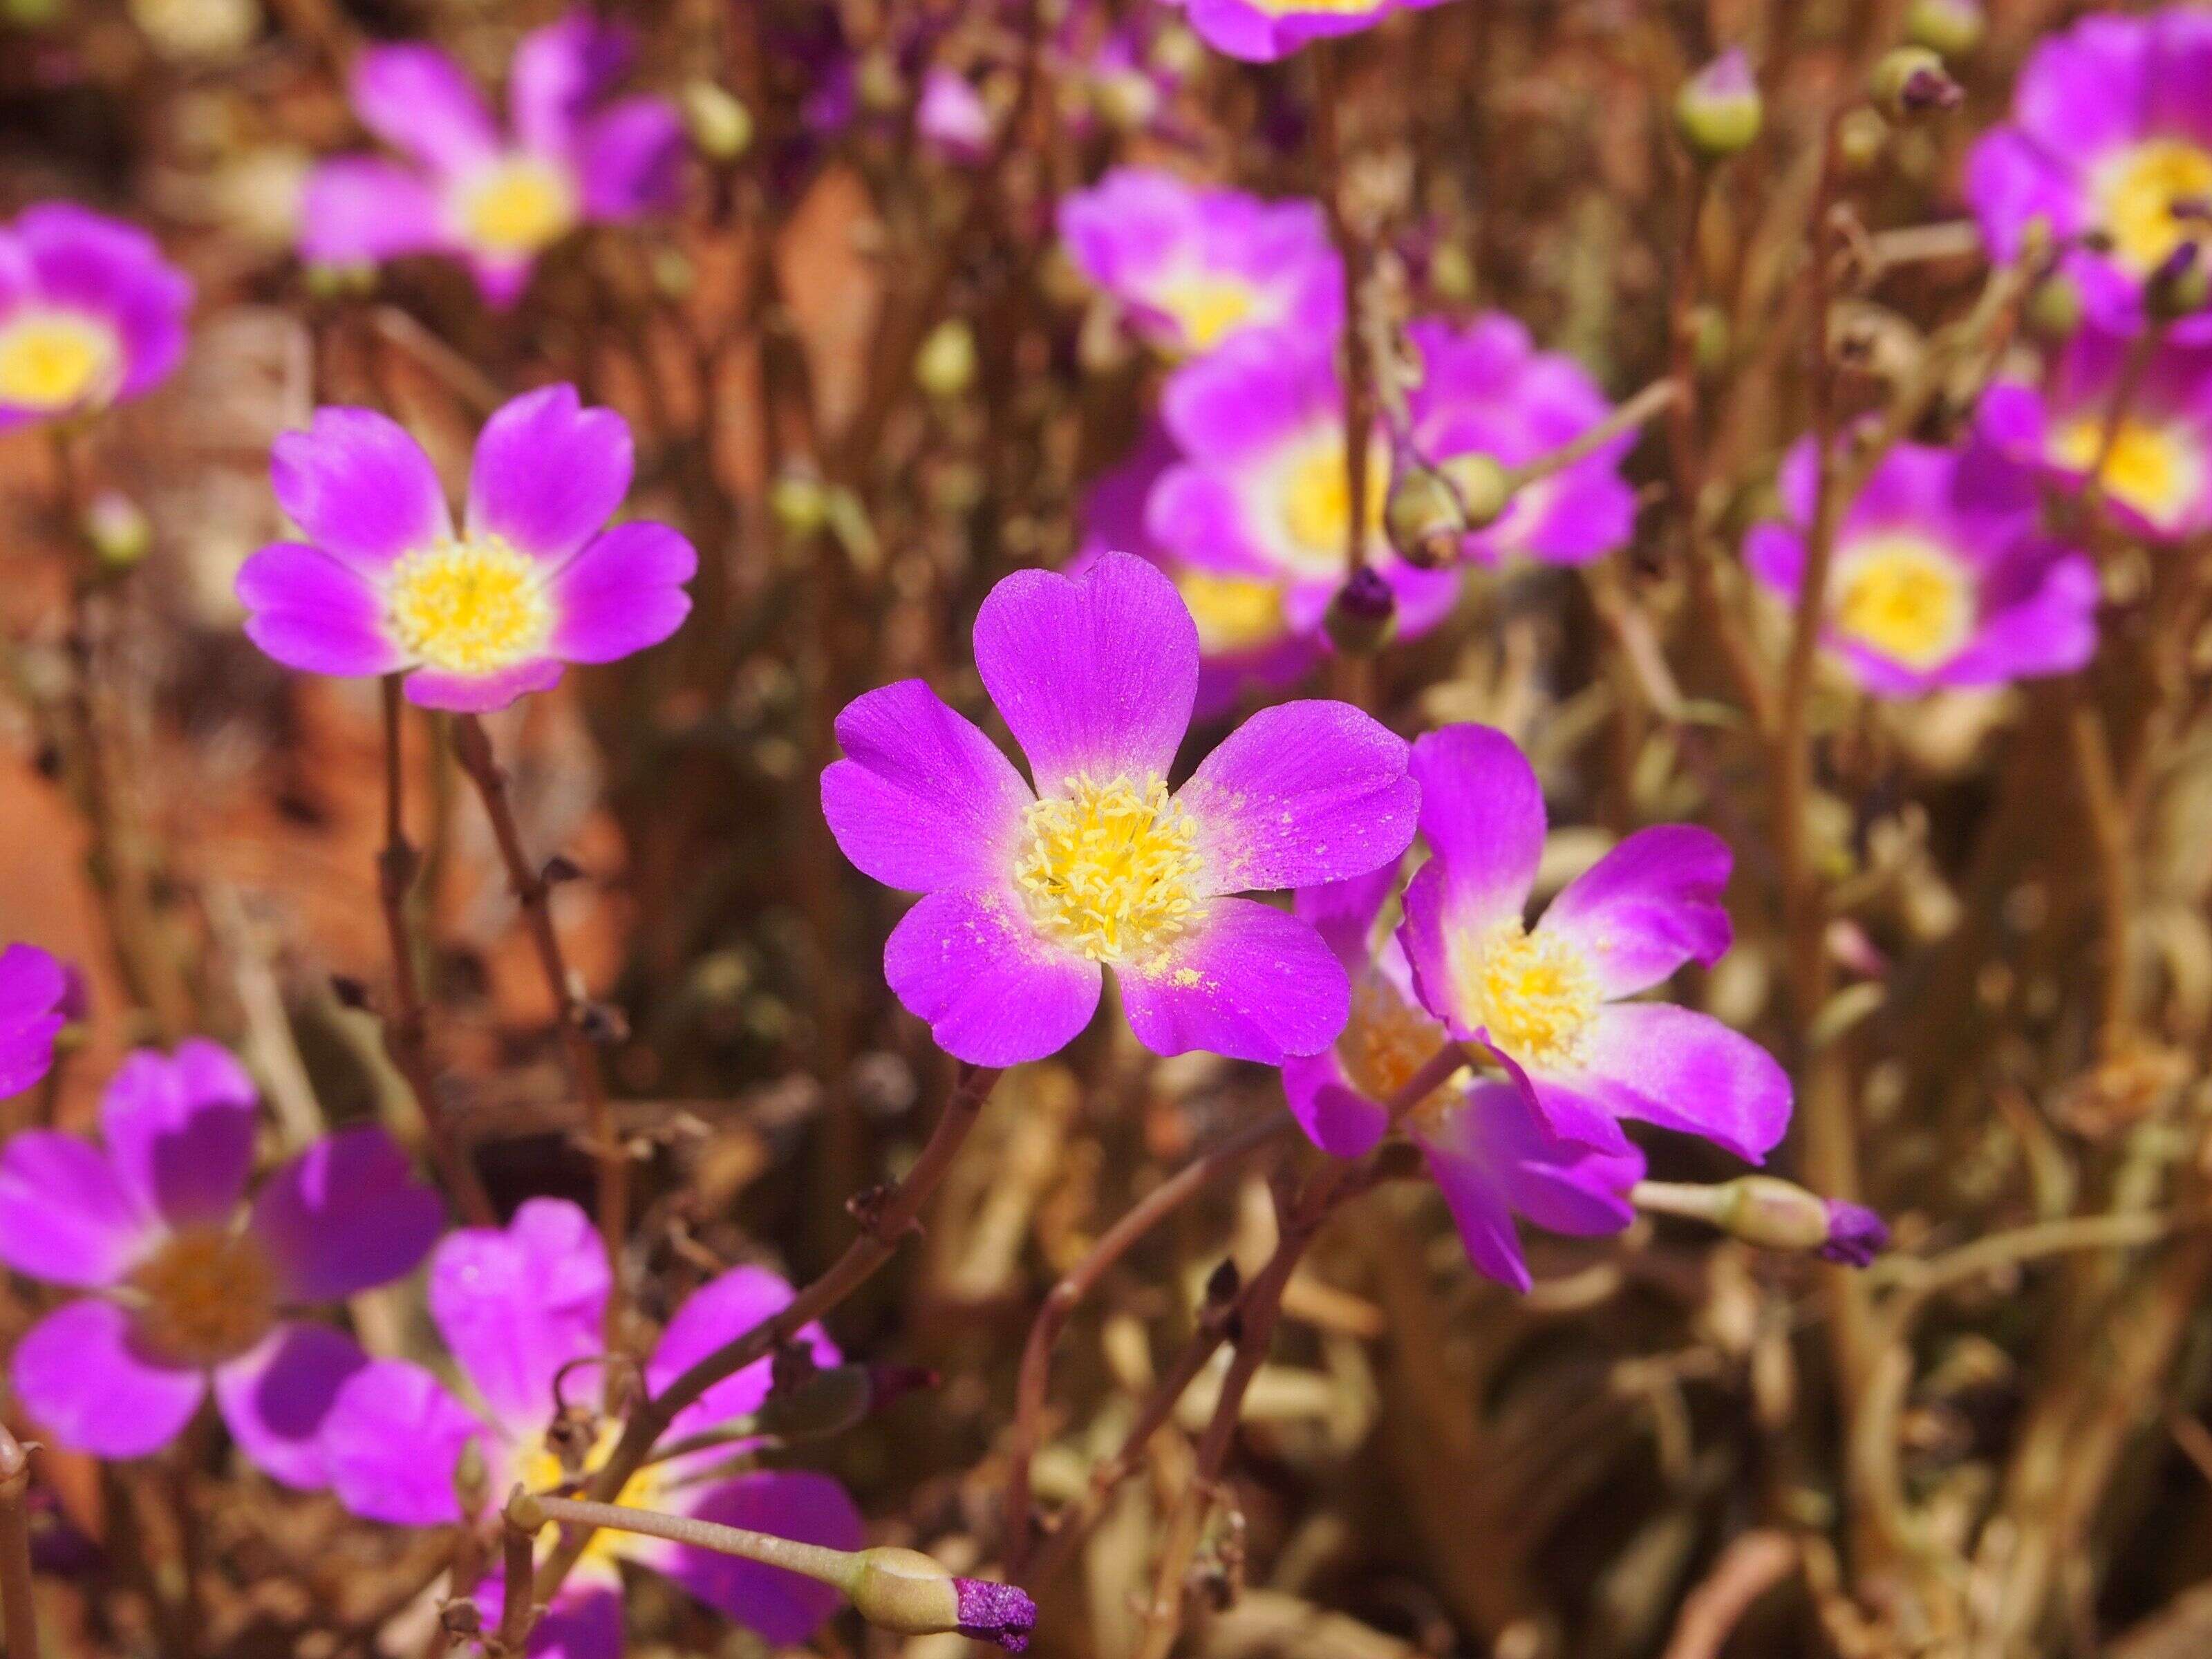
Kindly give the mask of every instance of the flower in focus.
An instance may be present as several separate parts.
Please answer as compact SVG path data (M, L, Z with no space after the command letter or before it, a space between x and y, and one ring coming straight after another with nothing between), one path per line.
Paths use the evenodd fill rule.
M1421 832L1433 854L1407 885L1400 936L1419 1001L1456 1039L1482 1043L1516 1074L1554 1135L1620 1156L1630 1149L1617 1119L1628 1116L1705 1138L1750 1161L1759 1162L1786 1130L1792 1094L1785 1073L1759 1045L1705 1014L1662 1002L1623 1000L1661 984L1690 960L1709 966L1729 949L1733 929L1720 900L1733 864L1727 845L1710 831L1684 823L1650 827L1628 836L1557 896L1533 929L1524 919L1546 838L1546 810L1534 769L1510 738L1489 727L1462 724L1425 735L1416 742L1410 767L1421 788Z
M2015 258L2038 220L2060 238L2094 237L2097 246L2071 245L2059 267L2079 285L2092 313L2116 330L2131 330L2142 321L2142 285L2187 243L2212 252L2212 15L2198 7L2174 6L2142 16L2092 15L2040 45L2025 64L2014 90L2012 122L1985 133L1969 156L1965 190L1995 255ZM2178 335L2212 339L2212 315L2179 324Z
M326 1136L276 1169L240 1213L252 1161L256 1091L239 1062L216 1044L189 1039L170 1056L143 1049L128 1057L100 1103L104 1150L72 1135L37 1129L17 1133L0 1155L0 1261L27 1277L97 1293L66 1303L31 1328L14 1352L13 1382L27 1412L58 1443L110 1458L144 1455L167 1443L187 1425L211 1384L219 1411L245 1455L276 1480L303 1488L326 1483L319 1429L341 1384L367 1363L353 1340L332 1328L287 1317L289 1310L337 1301L404 1274L422 1259L443 1224L441 1204L380 1129L359 1127Z
M18 1094L39 1083L51 1069L55 1038L70 1019L65 1006L70 988L68 974L55 958L33 945L18 943L0 952L0 1098Z
M651 95L609 100L632 56L629 35L581 10L523 38L509 70L510 130L503 131L464 70L443 52L421 44L380 46L362 53L351 74L350 100L364 127L408 158L404 162L368 155L337 157L320 165L306 185L300 252L311 263L348 264L433 252L465 258L487 300L505 306L520 295L537 256L583 222L623 223L673 204L684 139L679 112L669 100Z
M1984 443L1956 449L1904 443L1884 457L1838 521L1829 577L1825 636L1865 690L1882 696L1911 696L1940 687L1979 685L2069 672L2085 663L2095 649L2098 583L2089 560L2041 532L2035 476ZM1791 448L1778 481L1790 521L1756 526L1746 538L1745 558L1756 577L1787 599L1797 592L1817 487L1814 445L1808 438Z
M189 279L164 259L155 240L138 228L68 204L50 203L28 208L0 230L0 432L36 421L70 419L143 394L173 369L183 355L192 292Z
M840 714L836 730L846 756L823 774L823 809L846 857L877 881L925 894L895 928L884 951L890 986L951 1054L980 1066L1009 1066L1056 1052L1085 1028L1098 1002L1103 967L1115 968L1129 1024L1145 1046L1166 1055L1198 1048L1269 1064L1325 1048L1343 1027L1349 996L1344 970L1307 923L1238 893L1302 887L1363 873L1396 859L1413 836L1419 792L1407 775L1405 743L1358 708L1329 701L1296 702L1264 709L1240 726L1174 791L1166 781L1192 713L1200 666L1199 630L1169 578L1138 557L1106 553L1077 577L1023 570L1000 580L980 609L973 652L985 688L1030 761L1035 791L983 733L915 679L866 692Z
M2105 453L2106 428L2130 348L2129 340L2093 325L2076 330L2059 355L2044 392L2017 382L2002 382L1986 392L1976 413L1976 432L2018 460L2080 486L2104 457L2100 476L2104 499L2136 533L2160 540L2178 540L2212 528L2212 343L2161 343L2127 396L2125 409Z
M358 1516L404 1526L441 1526L465 1519L455 1490L456 1467L471 1441L483 1461L486 1492L548 1491L586 1476L610 1452L619 1431L611 1422L567 1462L547 1443L562 1370L600 1356L611 1276L604 1245L585 1212L567 1200L537 1199L522 1204L507 1229L472 1228L450 1233L431 1256L428 1309L468 1390L464 1400L423 1367L398 1358L372 1361L345 1383L322 1435L335 1494ZM632 1534L602 1530L594 1538L532 1643L532 1653L562 1650L573 1659L620 1652L621 1560L649 1565L675 1579L707 1604L778 1645L804 1642L841 1604L838 1591L776 1568ZM677 1455L647 1465L624 1486L619 1502L848 1550L862 1542L862 1522L842 1486L827 1476L806 1471L761 1471L717 1478L742 1441ZM701 1286L676 1311L644 1368L645 1386L658 1392L689 1367L788 1304L790 1287L767 1269L740 1265ZM672 1425L672 1440L698 1435L752 1413L770 1393L773 1361L765 1358L717 1384ZM818 1364L836 1365L838 1353L817 1325L800 1334Z
M1284 327L1325 342L1340 327L1343 301L1342 268L1318 204L1307 199L1273 204L1236 191L1200 189L1163 171L1122 167L1109 173L1097 185L1065 197L1059 209L1060 232L1075 264L1085 276L1124 307L1143 337L1163 351L1177 354L1205 353L1243 331Z
M1556 1136L1517 1086L1460 1074L1412 1108L1404 1119L1454 1215L1471 1261L1487 1276L1526 1291L1532 1283L1512 1218L1517 1213L1554 1232L1588 1237L1621 1231L1634 1216L1623 1194L1644 1173L1643 1156L1632 1146L1596 1148ZM1295 907L1334 950L1352 981L1351 1014L1344 1031L1329 1050L1285 1061L1281 1074L1290 1109L1316 1146L1340 1158L1356 1158L1370 1149L1390 1127L1384 1103L1403 1088L1449 1038L1445 1028L1419 1004L1404 951L1395 933L1376 937L1376 921L1395 880L1395 867L1297 893Z
M1186 14L1194 30L1216 50L1245 61L1268 62L1279 59L1312 40L1359 32L1399 9L1426 8L1442 0L1185 0Z
M1523 324L1503 313L1487 313L1462 328L1436 319L1415 321L1406 331L1422 374L1407 402L1414 446L1449 478L1478 455L1509 468L1533 461L1581 436L1611 413L1611 404L1585 370L1569 356L1536 350ZM1565 468L1520 486L1498 519L1466 538L1467 556L1492 565L1514 557L1555 564L1587 564L1626 544L1632 530L1636 495L1618 468L1638 440L1631 431Z
M321 408L307 431L281 436L271 453L276 500L308 539L264 546L241 567L236 581L249 637L275 660L305 672L350 676L405 673L408 697L425 708L490 711L558 682L565 663L607 663L667 639L688 613L696 556L690 543L671 527L643 520L606 526L629 492L634 451L627 422L614 410L581 408L574 387L558 384L516 398L492 415L477 442L464 529L457 535L440 479L420 445L392 419L366 409Z

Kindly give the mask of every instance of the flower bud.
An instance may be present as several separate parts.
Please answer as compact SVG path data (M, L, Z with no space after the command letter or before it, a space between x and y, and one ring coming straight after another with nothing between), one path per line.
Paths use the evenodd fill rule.
M882 1546L860 1553L845 1588L856 1610L871 1623L898 1634L921 1635L957 1632L1018 1652L1025 1648L1036 1616L1033 1601L1018 1587L956 1577L934 1559L916 1551Z
M734 161L750 146L755 126L748 107L726 88L708 80L696 80L687 84L681 92L681 108L684 125L693 146L707 159L724 162Z
M1907 46L1893 49L1879 60L1870 77L1869 91L1878 107L1893 120L1911 120L1938 110L1954 107L1963 99L1963 90L1947 71L1940 56L1925 47Z
M1510 471L1492 456L1479 450L1443 462L1441 469L1457 493L1457 504L1468 530L1480 531L1495 523L1510 506L1518 484Z
M1914 44L1952 58L1971 52L1982 40L1987 21L1979 0L1912 0L1905 21L1906 37Z
M1353 574L1333 598L1324 617L1324 629L1334 646L1347 655L1370 655L1381 649L1394 635L1395 622L1395 595L1386 579L1370 567L1363 566Z
M2212 294L2212 269L2209 269L2200 244L2193 240L2182 241L2145 279L2143 292L2144 310L2154 319L2164 322L2176 321L2203 308Z
M1638 1182L1630 1194L1632 1204L1650 1212L1703 1221L1748 1243L1768 1249L1816 1252L1825 1260L1856 1267L1865 1267L1888 1242L1888 1229L1877 1215L1860 1206L1824 1199L1793 1183L1768 1176L1749 1176L1713 1187L1649 1181Z
M462 1515L471 1518L481 1513L489 1498L489 1475L479 1438L472 1437L465 1443L453 1473L453 1488Z
M1880 159L1890 139L1892 129L1889 123L1880 112L1870 106L1863 106L1848 110L1838 122L1837 154L1841 165L1849 172L1860 174L1870 169Z
M152 526L147 515L131 497L117 490L105 488L95 494L85 510L81 528L87 542L103 563L119 569L135 565L145 557L152 545Z
M795 540L804 540L818 532L827 521L830 507L829 493L822 481L809 472L795 470L784 471L772 484L769 494L769 508L786 533Z
M2062 274L2053 274L2039 282L2027 295L2022 318L2030 331L2048 343L2059 343L2069 339L2081 327L2084 313L2083 298L2076 283Z
M1407 462L1397 468L1387 491L1383 516L1385 533L1394 549L1408 562L1426 569L1451 563L1458 557L1460 539L1469 527L1453 485L1437 471L1419 463Z
M1706 160L1719 160L1741 152L1756 140L1763 121L1763 105L1745 52L1735 48L1711 62L1684 82L1675 98L1674 111L1677 130L1689 148Z
M917 353L915 373L918 383L930 396L946 398L960 396L973 385L977 368L976 342L971 327L961 319L946 319L932 330Z
M1728 368L1733 349L1732 329L1725 309L1710 302L1700 302L1691 309L1686 319L1695 373L1702 379L1716 378Z

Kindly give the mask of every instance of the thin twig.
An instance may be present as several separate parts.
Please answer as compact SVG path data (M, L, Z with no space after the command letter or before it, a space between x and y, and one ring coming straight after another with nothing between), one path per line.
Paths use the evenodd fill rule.
M4 1632L6 1659L36 1659L40 1650L33 1594L27 1509L29 1468L26 1449L4 1426L0 1426L0 1632Z

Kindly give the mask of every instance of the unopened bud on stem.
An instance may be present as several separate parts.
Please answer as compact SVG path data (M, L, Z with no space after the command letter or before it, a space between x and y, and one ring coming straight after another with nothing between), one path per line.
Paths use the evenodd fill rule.
M1337 649L1349 655L1370 655L1383 647L1395 631L1395 596L1387 580L1371 567L1363 566L1354 572L1334 597L1324 618L1324 630Z
M1406 459L1395 470L1389 487L1384 507L1384 530L1392 546L1405 561L1421 568L1436 568L1456 561L1461 538L1471 528L1454 485L1437 471L1416 460Z
M1877 1215L1860 1206L1825 1199L1793 1183L1768 1176L1751 1176L1714 1186L1645 1181L1631 1190L1631 1202L1645 1212L1699 1220L1741 1240L1764 1248L1815 1252L1826 1260L1856 1267L1865 1267L1888 1243L1888 1230Z
M1685 82L1677 94L1674 109L1678 131L1690 149L1706 160L1720 160L1744 150L1756 140L1763 122L1763 104L1745 52L1736 48L1711 61Z
M1870 92L1878 106L1893 120L1909 120L1957 106L1963 98L1963 90L1949 75L1940 55L1926 47L1908 46L1893 49L1878 62L1870 78Z
M1952 58L1971 52L1982 40L1987 23L1980 0L1912 0L1906 16L1906 34L1913 43Z

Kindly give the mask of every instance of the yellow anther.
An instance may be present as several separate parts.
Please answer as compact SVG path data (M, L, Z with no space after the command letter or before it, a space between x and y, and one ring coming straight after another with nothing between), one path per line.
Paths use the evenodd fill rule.
M0 404L49 413L58 412L100 400L112 392L121 367L122 349L113 330L96 319L70 312L31 311L0 325Z
M393 563L386 590L386 610L394 636L403 647L425 664L452 672L480 674L511 665L540 653L551 630L552 611L537 563L496 536L441 541L430 548L407 554Z
M1972 633L1977 606L1971 578L1955 559L1936 546L1917 537L1899 535L1882 538L1849 550L1838 572L1833 619L1838 632L1899 663L1923 672L1936 668L1954 656Z
M1027 806L1014 876L1033 921L1047 933L1092 960L1113 963L1140 961L1156 955L1205 915L1203 902L1196 890L1203 862L1197 848L1197 825L1157 775L1139 785L1121 777L1103 783L1079 773L1056 794Z

